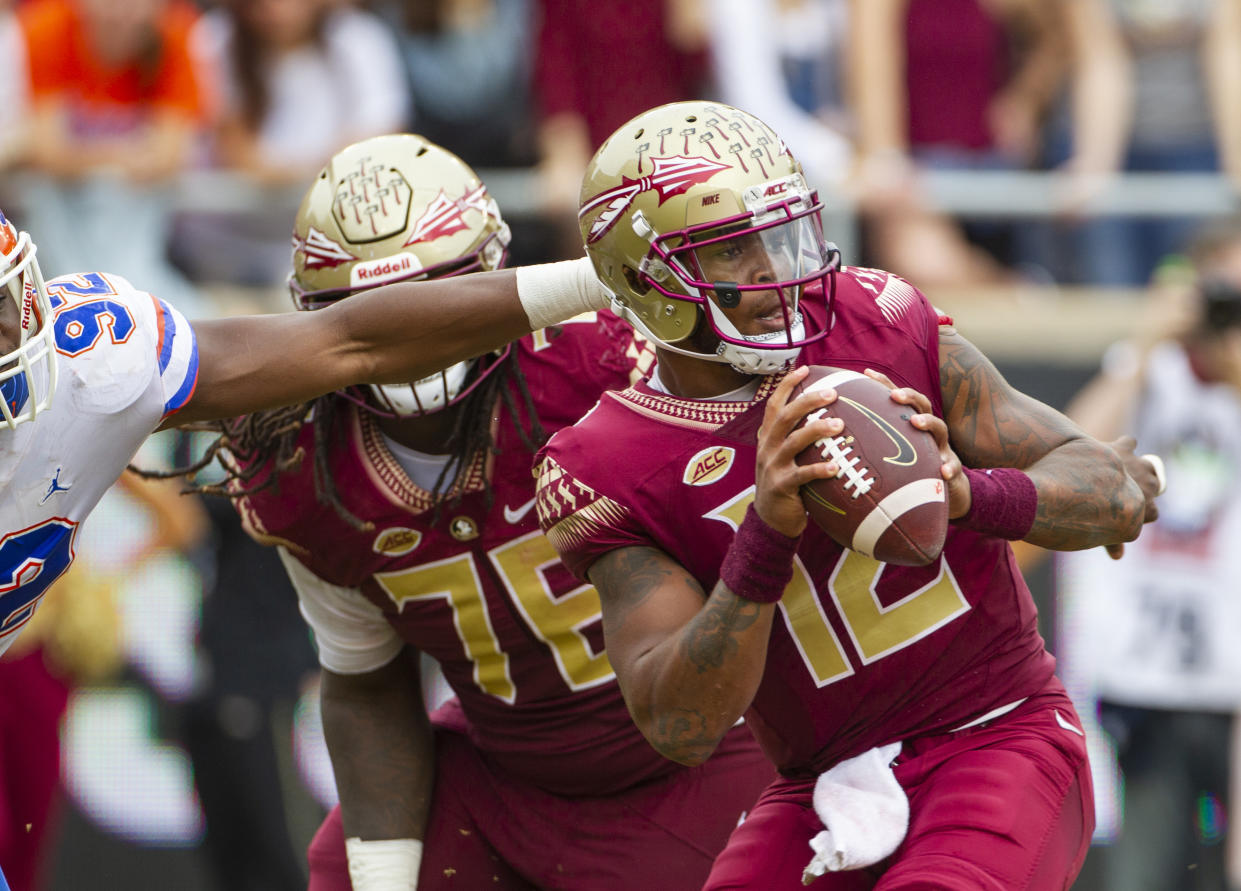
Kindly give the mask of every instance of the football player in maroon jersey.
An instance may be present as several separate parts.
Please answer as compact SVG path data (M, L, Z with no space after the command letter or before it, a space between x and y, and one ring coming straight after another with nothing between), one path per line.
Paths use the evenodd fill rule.
M297 408L238 419L228 432L231 493L244 522L257 539L278 545L318 644L323 671L323 722L340 798L309 850L313 891L392 889L426 887L533 889L699 889L728 835L775 772L743 725L726 731L712 764L687 768L660 757L632 723L603 647L598 595L567 573L538 527L532 459L547 434L575 421L608 389L623 388L639 378L654 357L648 343L611 312L590 312L414 383L352 388ZM418 277L442 278L503 265L510 234L485 186L462 160L416 135L373 138L338 152L311 186L297 215L291 290L300 309L317 310L381 283ZM455 696L428 718L420 685L420 653L435 658Z
M570 569L600 589L608 650L633 716L654 748L682 764L710 764L719 743L742 716L780 771L716 862L706 888L793 889L810 880L815 888L1067 888L1081 866L1094 826L1090 779L1080 725L1036 628L1035 604L1015 565L1008 539L1068 550L1122 542L1137 537L1157 485L1153 467L1085 436L1059 413L1017 391L911 284L880 270L844 267L821 231L818 198L778 135L746 112L712 102L684 102L652 109L620 127L595 154L583 184L580 223L587 252L621 315L659 347L650 379L604 397L590 415L552 437L539 462L539 512L545 530ZM909 411L912 425L933 432L940 447L952 521L943 553L928 566L886 565L837 544L807 519L799 487L839 471L834 461L800 467L793 459L814 440L843 435L838 419L794 424L835 397L834 391L789 398L809 363L877 373Z

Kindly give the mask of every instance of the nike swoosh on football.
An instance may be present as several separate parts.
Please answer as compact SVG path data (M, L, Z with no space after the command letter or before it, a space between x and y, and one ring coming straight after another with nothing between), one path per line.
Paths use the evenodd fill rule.
M510 524L515 524L521 521L525 516L535 505L537 499L533 498L515 509L513 509L505 505L503 511L505 520Z

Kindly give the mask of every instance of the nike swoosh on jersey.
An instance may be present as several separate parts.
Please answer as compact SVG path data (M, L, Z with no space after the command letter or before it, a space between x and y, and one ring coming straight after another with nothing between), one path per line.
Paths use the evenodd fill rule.
M522 520L535 505L537 499L533 498L515 509L513 509L505 505L503 511L505 520L510 524L516 524Z
M1060 712L1058 710L1054 710L1055 719L1060 726L1065 729L1080 736L1084 736L1083 731L1073 725L1061 716Z

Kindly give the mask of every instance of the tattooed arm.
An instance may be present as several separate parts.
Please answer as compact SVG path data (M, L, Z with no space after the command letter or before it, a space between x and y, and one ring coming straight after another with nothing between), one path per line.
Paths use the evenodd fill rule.
M602 598L604 631L609 659L615 670L632 718L654 748L666 757L688 766L703 763L749 705L762 676L775 605L759 604L737 597L720 581L706 599L702 588L684 568L659 549L629 546L609 552L591 566L589 576Z
M1133 540L1138 536L1147 510L1146 486L1153 493L1154 479L1144 479L1141 486L1126 471L1126 464L1134 465L1112 448L1088 436L1063 414L1011 387L992 363L974 346L950 327L940 328L939 357L943 406L952 448L968 468L1011 467L1026 471L1038 491L1037 516L1026 541L1049 549L1075 550Z

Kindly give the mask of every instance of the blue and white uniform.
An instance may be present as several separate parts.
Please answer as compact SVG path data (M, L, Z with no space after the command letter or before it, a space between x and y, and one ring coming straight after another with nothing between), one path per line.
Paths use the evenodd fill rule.
M194 332L185 318L170 305L112 275L91 273L53 278L46 285L54 312L57 374L49 408L31 422L0 430L0 611L0 653L7 649L50 585L73 562L76 531L108 489L116 481L146 437L191 399L197 379L198 355ZM34 367L33 374L45 377L33 389L47 388L50 368L46 362Z

